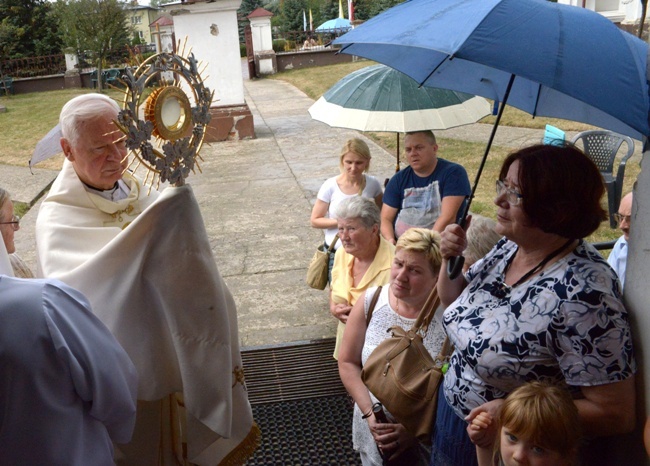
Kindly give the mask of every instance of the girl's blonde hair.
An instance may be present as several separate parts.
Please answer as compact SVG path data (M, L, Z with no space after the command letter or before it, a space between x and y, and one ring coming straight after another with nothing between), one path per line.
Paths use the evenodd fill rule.
M347 153L351 152L361 157L367 161L367 165L364 171L367 172L370 166L371 154L368 146L362 139L356 138L351 138L344 144L341 150L340 157L340 168L343 172L343 158Z
M401 250L423 253L430 265L434 275L438 275L441 267L442 259L440 248L441 237L438 232L424 228L410 228L400 236L396 243L396 251Z
M582 435L582 427L577 408L570 394L566 388L539 382L531 382L519 387L509 394L501 408L498 425L499 435L502 427L517 437L524 439L544 449L559 452L563 457L576 463ZM498 440L494 448L498 448Z

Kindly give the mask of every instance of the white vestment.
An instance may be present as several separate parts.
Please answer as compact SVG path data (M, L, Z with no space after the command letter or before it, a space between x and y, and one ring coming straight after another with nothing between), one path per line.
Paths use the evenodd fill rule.
M79 292L56 280L26 280L7 276L7 256L4 243L0 241L0 345L0 464L7 466L35 465L113 466L113 446L111 440L128 443L135 423L137 376L135 368L124 351L106 327L91 311L88 302Z
M189 186L165 189L154 202L134 178L126 178L132 190L128 199L114 203L86 191L70 163L66 162L40 209L36 225L36 234L39 268L45 276L58 278L83 292L91 301L95 314L107 325L132 359L139 373L138 400L158 400L176 392L182 392L187 413L187 457L190 462L201 465L216 465L226 459L240 465L255 447L258 431L254 425L244 383L239 344L235 303L216 267L198 205Z

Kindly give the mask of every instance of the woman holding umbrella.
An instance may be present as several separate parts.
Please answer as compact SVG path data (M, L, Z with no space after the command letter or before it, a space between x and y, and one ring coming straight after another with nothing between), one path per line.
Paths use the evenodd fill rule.
M458 466L476 464L474 443L481 446L490 446L495 438L494 427L478 431L465 428L480 412L487 411L496 419L504 398L512 391L527 382L537 380L568 387L572 393L587 437L621 434L632 430L635 422L634 358L628 317L615 274L594 248L582 239L596 230L606 215L599 202L604 192L601 175L591 161L577 148L539 145L517 151L506 158L496 184L497 232L505 236L484 258L473 265L465 275L452 280L442 273L437 286L442 302L447 307L443 316L444 327L455 348L439 399L436 423L433 435L432 465L448 464ZM449 225L442 234L441 250L444 262L462 253L467 244L464 231L457 225Z
M312 227L324 230L325 250L327 250L336 237L338 229L336 210L343 200L359 195L373 199L381 210L382 204L382 190L380 182L374 177L366 173L369 169L371 157L370 151L366 143L358 138L350 138L343 146L341 150L339 167L341 172L338 176L327 179L320 188L311 215L310 223ZM333 264L334 255L332 253L329 267L330 275ZM335 251L340 247L340 241L336 240Z

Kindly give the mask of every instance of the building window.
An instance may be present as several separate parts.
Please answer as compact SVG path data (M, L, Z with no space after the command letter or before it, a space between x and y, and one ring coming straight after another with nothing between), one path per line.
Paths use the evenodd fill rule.
M144 39L144 32L142 31L137 31L140 39Z
M141 24L142 22L142 17L140 16L133 16L131 19L132 24Z

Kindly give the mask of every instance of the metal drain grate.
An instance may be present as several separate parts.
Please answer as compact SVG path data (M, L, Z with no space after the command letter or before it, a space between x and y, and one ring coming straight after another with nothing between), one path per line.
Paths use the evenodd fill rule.
M245 373L246 384L251 404L268 403L336 395L345 395L346 391L339 378L337 362L332 356L334 349L335 339L325 339L312 341L250 348L242 350L242 357Z
M254 417L262 432L262 443L246 466L335 466L360 465L359 454L352 449L351 429L352 419L352 404L339 378L336 361L332 358L334 339L242 349L242 355L245 371L246 383Z

